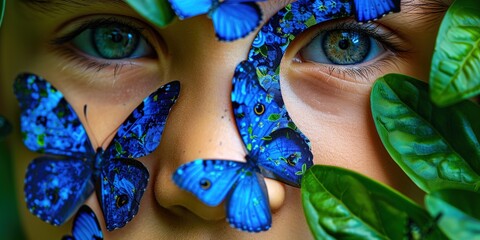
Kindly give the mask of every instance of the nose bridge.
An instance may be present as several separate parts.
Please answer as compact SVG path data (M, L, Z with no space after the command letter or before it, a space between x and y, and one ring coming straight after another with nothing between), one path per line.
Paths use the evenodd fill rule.
M156 200L163 207L169 209L187 209L203 219L212 220L217 220L225 217L223 206L212 208L202 204L191 194L178 188L171 179L175 170L181 165L199 158L210 159L243 160L246 153L244 145L238 132L233 114L231 101L232 79L235 68L238 63L245 59L252 39L245 39L231 43L225 43L217 41L213 32L204 33L186 33L185 35L193 34L195 40L180 39L170 48L168 79L173 80L179 80L181 84L181 90L180 95L168 118L159 149L155 152L157 164L156 172L152 174L155 179L154 188Z
M163 139L172 143L177 155L175 157L181 164L197 158L220 158L242 160L245 155L243 144L237 130L231 103L232 77L236 65L244 59L249 46L239 42L230 43L218 42L212 35L210 44L201 44L210 48L195 48L190 51L184 50L172 53L171 78L180 80L182 91L174 110L170 116L173 122L169 126L170 131L164 133Z

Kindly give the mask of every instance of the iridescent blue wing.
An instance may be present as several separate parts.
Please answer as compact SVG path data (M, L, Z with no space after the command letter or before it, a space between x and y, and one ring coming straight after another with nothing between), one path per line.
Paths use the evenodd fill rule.
M310 146L301 135L301 134L289 128L282 128L270 134L270 138L263 143L264 151L259 152L258 159L258 166L264 176L282 181L293 186L300 187L301 179L306 170L313 165L313 156L310 150Z
M378 19L384 15L393 12L400 12L400 0L354 0L354 5L356 13L356 20L359 22L366 22Z
M72 239L77 240L99 240L103 239L103 234L99 223L95 214L91 208L84 204L77 213L73 222L72 233L73 236L64 236L61 240L68 240Z
M262 19L262 14L261 10L254 0L227 0L218 4L216 8L212 9L209 15L213 22L216 35L220 41L233 41L246 36L254 30L260 23Z
M242 172L242 173L240 178L235 186L233 191L227 200L227 220L233 227L245 231L254 232L267 231L271 226L271 221L272 221L269 203L268 195L263 177L262 175L253 170L247 169Z
M106 227L108 231L123 227L126 224L137 214L140 202L147 185L149 176L148 170L140 162L133 159L113 159L109 161L105 161L101 169L100 179L97 180L97 195L102 208L106 224Z
M240 176L241 169L245 167L245 163L225 160L195 160L195 161L184 164L177 169L173 176L173 181L182 189L190 192L193 194L208 206L217 206L222 202L230 191L237 180Z
M237 66L234 76L232 96L231 96L236 123L242 137L242 139L248 151L250 156L257 156L258 152L262 151L262 145L265 138L269 138L270 134L277 129L288 127L291 121L284 108L280 108L271 95L261 87L258 81L254 66L248 62L243 62Z
M163 86L146 98L133 112L120 127L112 142L106 151L108 156L119 158L137 158L145 156L154 151L159 145L166 121L171 108L178 97L180 89L180 83L176 80Z
M197 0L193 1L181 0L169 0L170 3L172 8L176 14L180 19L184 19L192 17L199 15L208 13L208 12L212 6L213 2L212 0Z
M60 92L49 83L43 79L33 74L21 74L17 78L14 84L14 88L15 94L19 102L21 109L20 121L24 144L31 150L36 152L53 154L54 155L71 156L81 158L94 153L85 130L76 114Z
M25 200L30 211L44 221L56 225L61 225L73 215L91 194L94 188L91 179L93 171L82 159L75 159L61 160L45 157L41 157L32 161L29 165L27 169L24 185Z

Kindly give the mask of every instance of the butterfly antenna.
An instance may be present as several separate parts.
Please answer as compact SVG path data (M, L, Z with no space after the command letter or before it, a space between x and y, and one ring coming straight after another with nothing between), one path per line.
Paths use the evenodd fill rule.
M89 125L87 111L88 113L88 108L87 104L85 104L83 109L83 113L86 121L85 126L92 135L94 140L95 141L91 143L94 145L94 149L96 149L100 147L104 148L105 143L111 139L117 132L120 127L120 126L118 127L113 131L105 138L101 144L98 144L98 140L95 135L93 131L91 129Z

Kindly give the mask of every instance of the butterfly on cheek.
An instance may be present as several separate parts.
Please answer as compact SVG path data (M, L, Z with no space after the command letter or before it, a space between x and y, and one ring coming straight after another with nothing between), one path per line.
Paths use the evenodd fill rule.
M72 236L67 235L62 238L62 240L103 240L103 234L100 225L95 214L91 208L84 204L78 211L74 219L72 229Z
M262 12L258 5L254 2L266 1L264 0L197 0L193 1L183 0L169 0L173 10L180 19L185 19L206 13L212 20L217 38L222 41L233 41L246 36L259 26L262 19Z
M319 0L298 0L289 5L275 15L261 28L254 41L247 60L240 63L235 70L233 80L233 87L231 98L236 124L247 152L246 163L221 159L200 159L180 166L173 176L173 181L181 188L190 192L208 206L216 206L225 200L226 206L227 220L233 227L244 231L255 232L266 231L271 227L272 219L264 177L275 179L295 187L299 187L303 173L314 164L309 140L296 126L290 117L283 102L279 84L279 68L281 60L286 49L293 38L310 26L312 21L319 22L349 15L350 5L338 3L335 8L320 10L325 1Z
M179 95L179 82L175 81L164 85L145 99L132 113L119 128L111 143L105 150L99 146L95 151L74 109L68 104L63 95L48 82L34 74L20 74L14 84L15 94L20 104L21 111L20 120L24 143L30 150L48 155L34 159L28 166L24 183L24 192L28 209L42 220L55 225L61 225L74 214L95 189L105 218L106 226L109 231L122 227L133 218L138 211L140 201L148 183L149 173L142 163L134 159L150 154L158 145L170 110Z

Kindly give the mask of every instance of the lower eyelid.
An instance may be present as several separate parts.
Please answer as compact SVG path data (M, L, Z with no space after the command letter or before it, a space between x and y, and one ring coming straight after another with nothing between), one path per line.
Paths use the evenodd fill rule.
M298 53L292 60L289 67L292 70L298 73L309 75L312 77L320 78L324 78L327 76L333 79L356 83L366 83L370 84L372 82L378 77L390 71L399 71L398 67L395 63L398 59L396 55L388 50L386 50L383 54L375 58L373 61L369 61L358 65L336 65L313 62L302 59Z

